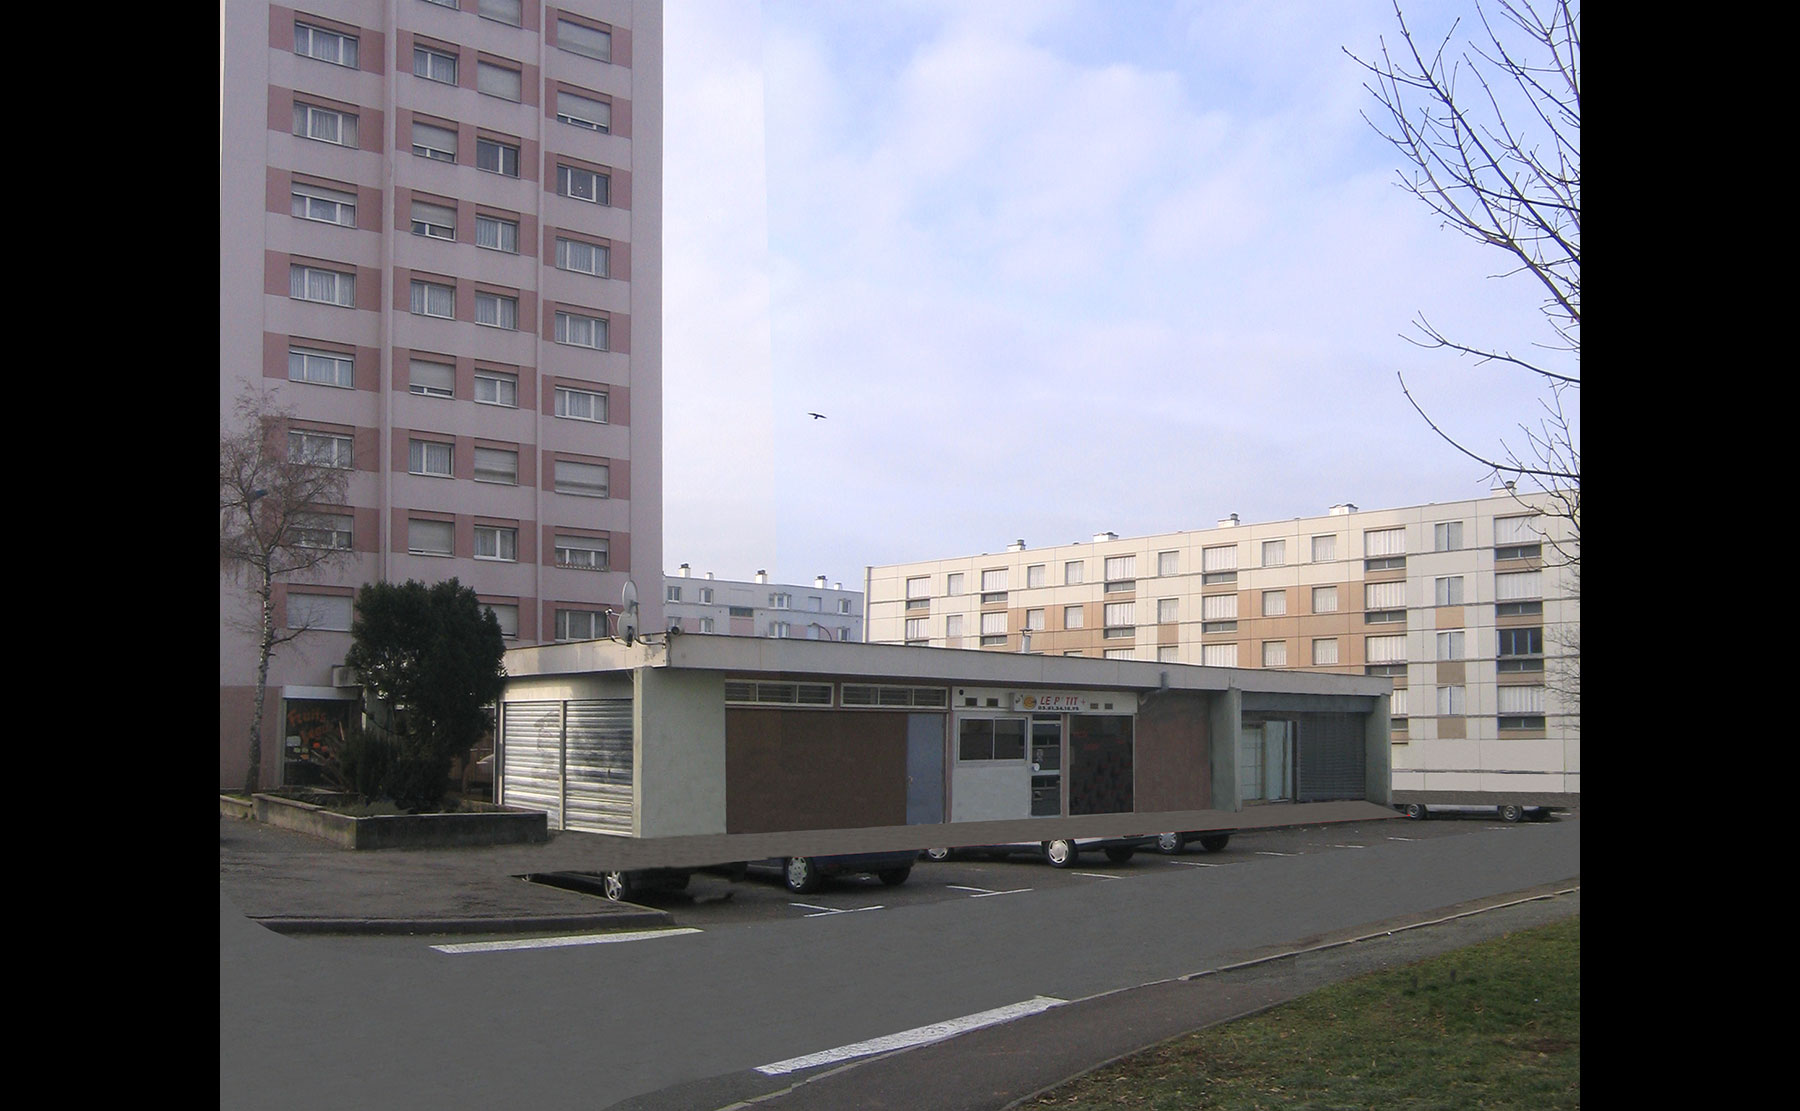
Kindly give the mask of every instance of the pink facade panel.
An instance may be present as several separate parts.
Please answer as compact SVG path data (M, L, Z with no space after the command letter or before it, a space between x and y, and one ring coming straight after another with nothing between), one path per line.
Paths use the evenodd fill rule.
M609 464L609 495L614 500L628 500L630 496L630 459L612 459Z
M379 532L380 514L378 508L357 506L352 509L353 523L352 550L361 553L377 553L379 549Z
M608 387L608 423L621 426L630 426L630 387L622 385L616 385Z

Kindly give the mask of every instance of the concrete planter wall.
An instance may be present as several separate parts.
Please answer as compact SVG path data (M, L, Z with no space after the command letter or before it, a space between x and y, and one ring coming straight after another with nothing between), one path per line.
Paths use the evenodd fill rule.
M256 794L247 806L242 800L221 796L221 815L252 817L267 824L306 833L351 849L430 848L546 842L549 838L546 813L504 807L442 814L350 816L307 803L267 794Z

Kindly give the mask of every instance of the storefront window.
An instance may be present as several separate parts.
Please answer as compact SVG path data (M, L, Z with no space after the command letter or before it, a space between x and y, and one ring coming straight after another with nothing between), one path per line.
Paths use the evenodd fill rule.
M284 760L282 783L286 786L325 786L331 782L324 770L329 754L329 745L337 740L350 721L350 710L357 704L348 700L313 700L291 699L285 701Z

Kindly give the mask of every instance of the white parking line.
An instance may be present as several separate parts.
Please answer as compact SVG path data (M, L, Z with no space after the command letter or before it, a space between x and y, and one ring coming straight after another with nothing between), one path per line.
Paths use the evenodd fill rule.
M931 1043L974 1030L1044 1011L1066 1002L1058 998L1038 996L1026 1001L804 1056L792 1058L758 1067L756 1071L771 1076L780 1075L858 1057Z
M804 917L815 917L825 915L848 913L863 911L885 909L880 905L852 908L838 908L820 907L807 904L789 903L793 906L817 912Z
M974 893L969 897L977 898L1008 894L1029 892L1034 889L1014 889L1000 891L962 885L945 885L948 889L960 890Z
M1338 848L1357 849L1362 849L1368 847L1360 844L1335 844L1330 847Z
M1412 842L1420 839L1408 837L1395 836L1390 835L1387 839L1393 841Z
M1123 879L1124 877L1114 875L1094 873L1070 872L1069 875L1074 875L1113 880Z
M1273 856L1280 857L1288 857L1302 855L1295 853L1286 853L1274 851L1258 850L1257 855Z
M1179 860L1165 861L1169 864L1194 867L1213 868L1230 866L1235 862L1219 863Z
M517 939L497 941L443 944L430 946L436 951L452 954L550 948L638 941L703 932L695 928L676 928L664 930Z

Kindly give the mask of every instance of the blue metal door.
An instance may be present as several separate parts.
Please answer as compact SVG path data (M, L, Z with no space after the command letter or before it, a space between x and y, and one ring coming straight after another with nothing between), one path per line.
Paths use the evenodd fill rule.
M935 824L944 822L945 714L909 714L907 728L907 824Z

